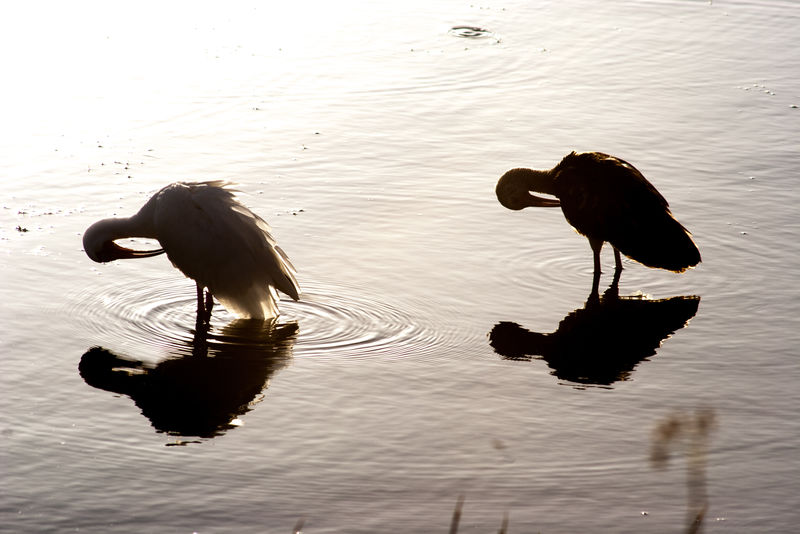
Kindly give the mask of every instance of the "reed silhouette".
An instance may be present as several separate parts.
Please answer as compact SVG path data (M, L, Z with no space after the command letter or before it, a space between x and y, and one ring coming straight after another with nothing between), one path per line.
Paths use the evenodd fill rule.
M686 459L687 511L686 534L698 534L702 532L705 517L709 507L707 488L706 465L708 454L708 447L713 433L716 429L716 412L710 408L700 408L693 415L677 410L659 422L654 428L652 433L650 458L653 468L665 469L672 455L683 455Z
M457 534L459 525L461 519L462 511L465 499L463 495L459 495L454 510L451 520L449 534ZM507 534L509 521L507 511L504 515L498 534Z

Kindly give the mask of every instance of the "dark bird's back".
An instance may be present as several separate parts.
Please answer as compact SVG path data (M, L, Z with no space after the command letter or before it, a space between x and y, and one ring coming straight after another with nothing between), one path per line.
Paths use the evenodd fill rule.
M556 195L561 202L562 211L570 224L580 233L588 238L609 242L622 253L645 265L681 272L700 263L700 254L689 233L671 214L667 201L636 168L619 158L596 152L577 154L573 152L565 157L553 170Z

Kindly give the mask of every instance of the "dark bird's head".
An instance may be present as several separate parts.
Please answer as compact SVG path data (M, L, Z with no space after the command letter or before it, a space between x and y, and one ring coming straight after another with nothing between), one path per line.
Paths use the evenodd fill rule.
M499 180L496 186L496 194L499 202L505 207L512 210L520 210L527 207L555 207L560 205L558 200L535 196L532 191L548 194L552 194L552 179L549 171L540 171L524 168L515 168L505 173Z

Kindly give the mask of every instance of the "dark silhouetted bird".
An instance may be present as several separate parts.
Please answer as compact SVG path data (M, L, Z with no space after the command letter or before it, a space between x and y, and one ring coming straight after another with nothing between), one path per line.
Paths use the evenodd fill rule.
M623 269L619 252L647 266L681 272L700 263L701 256L688 230L673 217L666 200L636 168L624 160L598 152L579 153L572 152L551 170L544 171L519 168L510 170L501 177L496 186L497 198L503 206L517 211L527 207L549 207L560 206L568 222L581 234L588 238L594 257L594 270L596 277L600 272L600 251L605 241L614 247L616 269ZM534 196L533 192L555 196L558 200Z

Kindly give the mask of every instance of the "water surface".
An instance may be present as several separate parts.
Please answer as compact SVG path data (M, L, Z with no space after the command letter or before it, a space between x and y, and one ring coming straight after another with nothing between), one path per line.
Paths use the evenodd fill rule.
M446 532L458 496L465 498L459 531L496 532L507 512L510 532L679 532L706 499L705 532L791 532L797 525L798 464L798 192L800 100L796 39L800 10L793 2L572 2L374 4L353 1L317 8L242 3L224 8L64 4L45 14L20 4L3 19L7 82L3 88L0 233L2 493L0 531L286 532L304 517L304 532ZM83 230L100 217L132 214L153 192L172 180L236 180L245 203L270 222L278 241L298 268L304 299L284 302L276 324L244 325L219 308L206 332L194 322L194 286L163 257L98 266L80 249ZM588 242L569 228L558 210L507 211L495 201L494 183L511 166L550 167L571 150L601 150L630 160L657 186L700 247L704 263L683 275L651 270L626 259L617 298L591 302L592 264ZM557 332L558 347L579 347L589 367L564 366L563 352L531 342ZM606 361L591 348L615 346L615 339L633 355ZM605 250L601 293L611 284L613 256ZM670 423L686 430L684 440L662 438ZM670 453L664 462L650 461L658 446ZM712 413L707 433L693 430ZM497 345L499 333L516 344Z

